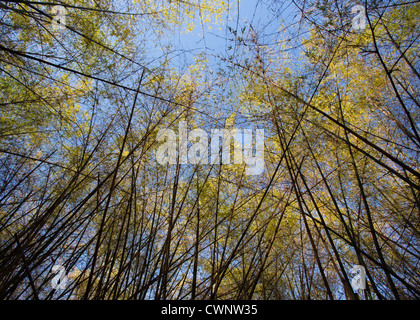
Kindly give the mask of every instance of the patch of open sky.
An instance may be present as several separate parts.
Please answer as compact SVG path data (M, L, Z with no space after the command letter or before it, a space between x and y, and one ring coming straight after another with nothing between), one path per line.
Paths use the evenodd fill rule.
M290 2L283 4L277 4L272 1L252 0L242 0L229 8L225 15L223 23L217 24L201 23L199 18L195 23L196 27L191 32L185 33L180 30L176 36L178 38L169 40L175 45L176 50L183 53L179 66L189 60L196 54L200 52L204 52L210 61L216 56L215 63L220 62L218 56L235 58L235 54L239 50L238 45L238 38L243 36L245 43L248 41L247 36L250 29L259 34L258 43L265 46L277 46L283 43L289 44L287 49L293 49L292 42L298 42L304 31L299 29L300 11ZM295 34L299 30L299 37Z

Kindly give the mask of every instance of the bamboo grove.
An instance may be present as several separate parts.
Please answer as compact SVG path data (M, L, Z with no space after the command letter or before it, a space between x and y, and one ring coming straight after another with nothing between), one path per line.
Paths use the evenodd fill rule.
M419 259L420 255L420 101L418 89L420 82L420 3L416 1L272 0L246 1L247 19L240 16L245 4L227 0L144 0L72 0L64 1L0 1L0 298L7 299L418 299L420 295ZM180 120L186 122L189 129L238 128L265 129L264 170L261 175L245 175L245 165L216 163L186 164L160 164L156 162L157 134L162 128L177 131ZM361 265L366 269L366 289L357 291L351 287L353 265ZM51 288L54 265L62 265L69 277L65 289ZM357 4L366 9L366 27L362 30L352 29L352 7ZM55 4L66 8L66 25L58 31L52 28ZM210 38L218 33L219 50L212 50ZM268 19L255 19L262 6ZM184 44L191 34L199 35L196 41Z

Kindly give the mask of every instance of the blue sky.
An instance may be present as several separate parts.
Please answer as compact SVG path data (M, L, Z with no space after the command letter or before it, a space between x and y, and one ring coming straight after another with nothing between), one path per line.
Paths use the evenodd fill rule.
M231 2L232 7L225 14L225 23L219 25L211 23L211 28L209 28L209 23L203 27L198 19L195 24L197 26L190 32L186 33L179 30L170 41L178 51L182 51L182 60L188 56L187 60L200 52L204 52L211 55L225 55L228 48L233 45L233 51L229 52L231 54L235 52L234 44L232 40L234 36L231 31L236 30L241 31L246 25L245 36L248 32L249 25L251 25L255 31L260 32L265 35L260 42L273 44L280 35L283 38L288 36L287 31L279 33L283 28L282 26L298 20L300 16L297 12L296 7L290 3L290 5L281 7L273 7L273 4L269 4L264 1L256 0L240 0L239 7L237 2Z

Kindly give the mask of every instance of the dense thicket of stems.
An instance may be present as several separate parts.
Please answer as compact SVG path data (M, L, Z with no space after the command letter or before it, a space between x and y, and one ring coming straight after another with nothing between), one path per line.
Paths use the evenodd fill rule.
M275 1L265 4L273 16L266 24L242 21L220 1L164 2L96 1L2 1L0 7L0 299L413 299L420 298L420 218L420 121L419 86L420 4L416 1L362 1L366 12L366 29L353 31L351 5L344 1ZM265 128L265 169L261 175L246 175L246 164L183 164L178 153L177 164L160 165L156 160L157 132L164 127L177 131L179 122L184 120L190 128ZM192 58L187 50L171 47L169 32L184 28L191 11L198 15L189 18L200 22L205 43L205 17L215 14L228 15L223 52L204 50ZM58 33L51 29L51 7L59 3L69 11L65 28ZM53 265L62 265L69 272L66 289L52 289ZM351 285L353 265L362 265L366 271L366 290L355 291ZM180 66L175 63L179 56L189 61Z

